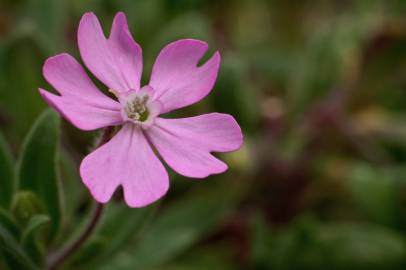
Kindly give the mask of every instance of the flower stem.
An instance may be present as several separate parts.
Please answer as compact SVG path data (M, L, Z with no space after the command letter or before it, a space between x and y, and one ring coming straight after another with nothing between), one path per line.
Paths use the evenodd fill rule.
M50 258L47 269L51 270L55 270L65 261L81 247L91 235L99 221L103 211L104 205L98 202L94 208L94 210L91 219L89 223L85 228L83 232L79 236L79 237L62 249L60 253L56 254L55 258Z
M89 222L84 229L80 234L77 239L69 243L53 256L50 257L47 264L47 270L56 270L60 266L80 248L93 233L103 213L104 205L100 203L96 203ZM96 148L100 147L111 139L114 129L113 127L107 127L104 131Z

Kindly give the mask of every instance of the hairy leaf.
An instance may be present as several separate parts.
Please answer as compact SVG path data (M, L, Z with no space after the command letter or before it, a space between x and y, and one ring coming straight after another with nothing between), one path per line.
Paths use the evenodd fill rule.
M60 120L56 113L50 110L46 110L39 118L34 125L26 138L23 150L20 158L18 171L19 189L31 191L39 196L52 220L51 229L51 235L54 236L60 225L61 221L61 210L60 185L58 175L58 167L56 162L58 155L59 130Z

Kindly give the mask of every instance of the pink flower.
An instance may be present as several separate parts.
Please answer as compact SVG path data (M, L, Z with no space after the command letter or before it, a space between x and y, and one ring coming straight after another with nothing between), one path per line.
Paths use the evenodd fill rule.
M60 96L40 89L40 93L47 103L59 112L76 127L83 130L93 130L109 126L122 125L120 131L108 142L85 157L80 166L81 177L95 199L102 203L108 202L119 185L123 187L125 201L131 207L143 207L162 197L168 191L169 181L167 172L151 147L151 143L165 162L180 175L196 178L202 178L223 172L227 169L227 165L213 156L211 152L225 152L237 150L242 145L242 134L239 126L232 116L219 113L212 113L188 118L174 119L161 118L160 115L198 102L210 92L215 82L220 64L220 55L217 51L210 59L201 66L197 66L208 47L205 42L190 39L180 40L167 45L160 53L153 67L151 78L148 85L140 87L140 81L142 70L142 50L132 37L124 13L119 13L115 16L110 35L106 40L97 17L92 13L86 13L81 20L78 31L78 43L82 59L89 70L113 92L117 100L112 99L98 90L79 63L71 56L65 53L49 58L44 65L43 70L44 77L59 92Z

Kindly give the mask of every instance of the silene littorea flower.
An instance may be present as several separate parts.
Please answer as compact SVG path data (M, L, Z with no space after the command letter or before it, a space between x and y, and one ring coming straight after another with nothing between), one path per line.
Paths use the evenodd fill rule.
M198 67L198 63L208 49L207 44L202 41L190 39L179 40L169 44L159 54L153 67L149 84L141 88L140 81L143 65L141 48L133 39L128 27L125 15L120 12L115 16L111 30L110 36L106 39L97 17L92 13L86 13L81 19L78 31L78 43L81 56L87 68L117 97L116 101L99 91L80 64L69 54L63 53L47 59L43 68L43 74L46 79L61 95L56 95L39 88L40 93L49 105L55 109L77 128L84 130L93 130L110 126L122 126L112 139L85 157L80 166L80 174L84 183L98 202L104 203L109 201L118 186L122 186L126 203L131 207L143 207L162 197L168 191L169 183L167 171L152 149L151 143L162 158L173 170L186 177L201 178L224 172L228 166L210 153L236 151L242 144L242 131L232 116L219 113L211 113L188 118L168 119L160 117L160 115L198 102L210 92L215 82L220 64L220 55L217 51L208 61Z

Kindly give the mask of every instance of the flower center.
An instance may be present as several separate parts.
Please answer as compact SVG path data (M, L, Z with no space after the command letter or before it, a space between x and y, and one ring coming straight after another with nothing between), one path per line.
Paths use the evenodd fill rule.
M131 99L127 101L124 110L128 118L133 120L136 121L143 122L147 120L150 114L149 109L148 111L147 103L149 99L149 95L146 95L142 96L135 96Z
M148 128L154 123L155 119L160 113L162 106L160 102L154 99L154 91L149 85L142 87L139 91L131 90L124 93L120 93L113 90L108 90L116 96L121 105L121 114L123 122L130 122L143 128Z

